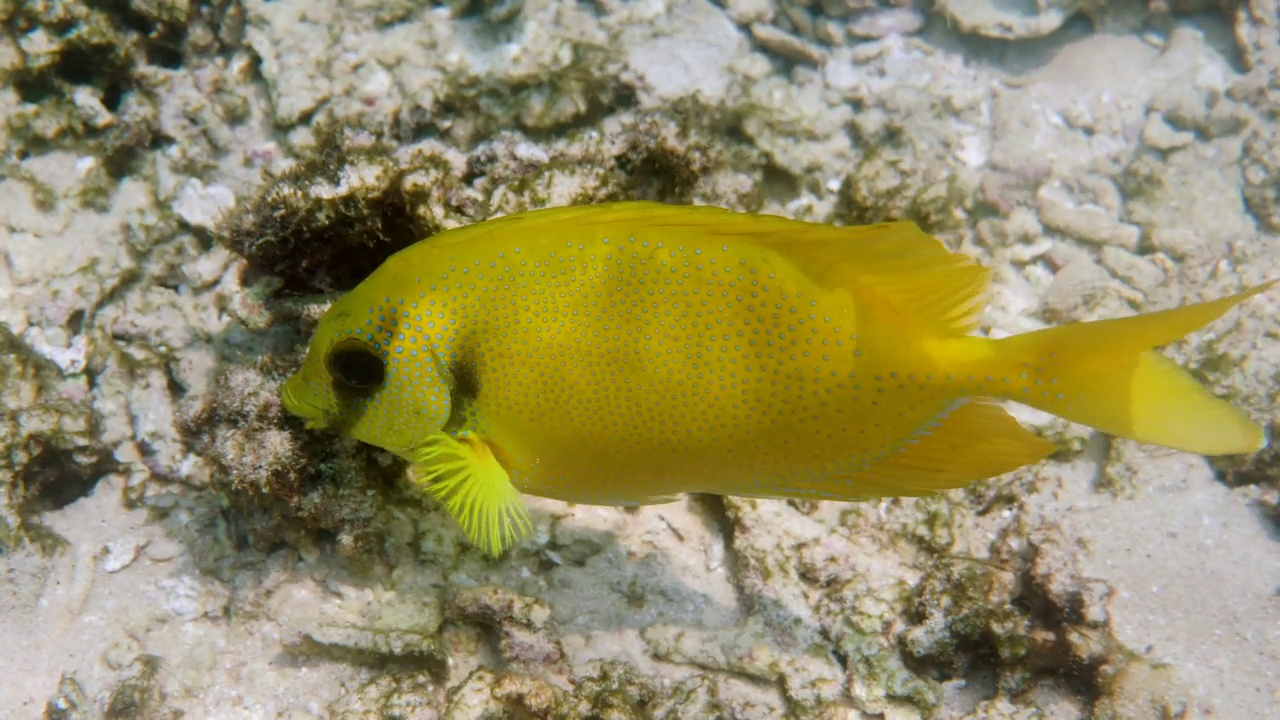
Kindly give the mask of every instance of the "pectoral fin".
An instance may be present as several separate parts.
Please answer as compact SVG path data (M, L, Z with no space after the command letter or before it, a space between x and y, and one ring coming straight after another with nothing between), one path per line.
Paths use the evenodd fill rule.
M456 438L442 432L430 434L424 443L411 452L413 482L437 499L455 520L471 542L492 556L496 557L528 535L533 528L520 494L486 442L478 437L467 435Z

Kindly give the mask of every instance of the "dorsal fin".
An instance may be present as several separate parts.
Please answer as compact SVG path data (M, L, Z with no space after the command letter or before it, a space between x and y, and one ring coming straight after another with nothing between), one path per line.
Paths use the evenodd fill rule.
M902 314L941 335L965 334L976 328L987 297L990 271L967 257L952 252L912 222L891 222L865 226L845 227L795 221L773 216L728 214L737 220L721 222L706 229L712 234L751 236L754 241L767 245L797 265L817 281L829 287L861 287L873 291Z

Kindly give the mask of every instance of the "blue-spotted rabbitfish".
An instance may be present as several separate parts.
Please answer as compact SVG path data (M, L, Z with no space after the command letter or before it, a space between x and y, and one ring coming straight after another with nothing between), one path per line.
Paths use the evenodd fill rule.
M622 203L527 212L441 233L397 253L327 311L313 336L303 365L283 386L283 403L312 428L329 428L396 453L411 462L413 481L444 504L471 541L496 556L530 531L521 493L587 504L630 505L663 502L687 492L763 497L839 500L927 494L1005 473L1045 458L1055 447L1018 424L999 403L1016 401L1115 435L1206 455L1249 453L1266 446L1263 429L1153 349L1197 329L1269 285L1207 303L1126 318L1061 326L996 340L973 336L988 291L989 271L905 221L845 228L711 208Z

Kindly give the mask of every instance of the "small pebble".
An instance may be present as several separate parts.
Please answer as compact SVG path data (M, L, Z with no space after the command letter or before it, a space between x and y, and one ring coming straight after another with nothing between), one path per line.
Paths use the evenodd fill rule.
M756 42L764 49L788 60L813 65L820 65L826 56L825 52L815 45L771 25L758 23L751 26L751 33Z
M126 538L110 541L104 547L105 551L100 564L101 569L109 575L120 571L132 564L139 556L148 543L145 538L137 537L126 537Z
M1103 247L1100 252L1101 263L1116 276L1134 288L1146 292L1158 287L1165 282L1164 272L1152 262L1135 254L1117 247Z
M856 11L872 8L875 6L875 0L820 0L820 4L823 12L827 17L840 18L846 17Z
M1141 134L1142 142L1149 147L1161 151L1167 151L1188 146L1196 140L1193 132L1177 130L1170 125L1161 113L1152 113L1148 117Z
M235 197L230 189L222 185L214 185L206 186L197 179L193 178L184 183L172 205L172 209L184 222L193 227L206 230L212 230L226 211L235 204Z
M166 562L178 556L182 551L182 545L178 542L168 537L161 537L149 543L146 547L144 551L145 556L150 560L157 562Z
M1151 244L1154 249L1165 254L1174 259L1184 259L1195 255L1203 246L1203 240L1191 229L1180 227L1157 227L1151 231L1150 238Z
M725 10L730 19L740 25L750 25L757 22L770 23L776 13L776 3L772 0L725 0Z
M911 8L878 8L860 14L849 23L848 32L851 37L877 39L895 35L906 35L913 34L921 30L925 22L925 17L921 11Z

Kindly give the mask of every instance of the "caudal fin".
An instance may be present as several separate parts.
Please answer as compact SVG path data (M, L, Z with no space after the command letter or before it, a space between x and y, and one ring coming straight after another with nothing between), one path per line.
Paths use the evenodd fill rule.
M1209 323L1239 303L1275 285L1271 283L1220 300L1120 319L1065 325L994 341L994 354L1012 381L1000 395L1120 437L1206 455L1252 453L1266 446L1266 433L1243 412L1213 395L1182 368L1153 350Z

